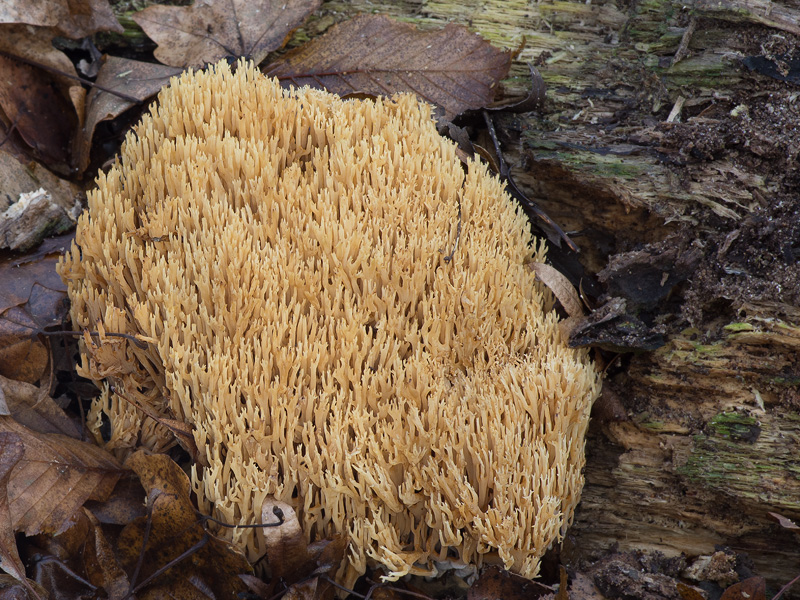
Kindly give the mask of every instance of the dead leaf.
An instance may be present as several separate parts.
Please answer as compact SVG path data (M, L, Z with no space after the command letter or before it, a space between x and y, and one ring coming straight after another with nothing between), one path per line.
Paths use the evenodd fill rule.
M30 600L31 598L40 599L47 599L47 593L36 584L29 580L25 583L19 581L9 575L0 574L0 600Z
M54 77L32 66L6 56L0 56L0 108L14 129L31 149L35 158L44 162L54 171L64 174L69 174L70 149L71 141L79 123L77 110L83 109L70 104L69 87L66 96ZM0 38L11 37L10 32L0 28ZM13 28L15 38L20 32Z
M752 577L729 587L723 593L720 600L766 600L766 592L765 579L762 577Z
M267 75L277 77L285 83L300 86L307 85L343 95L355 92L390 95L400 92L413 92L423 99L442 108L446 119L450 120L464 110L484 107L493 100L497 84L508 72L511 62L511 53L498 50L463 26L450 24L438 31L420 31L411 25L379 15L363 15L333 27L327 33L280 58L265 69Z
M569 588L569 594L570 600L604 600L604 598L597 589L590 577L581 572L576 572L573 576Z
M189 455L192 461L204 467L208 466L205 457L199 452L194 439L194 429L191 424L179 420L166 418L161 416L149 406L139 403L127 395L120 389L112 386L111 391L128 402L133 406L161 425L167 428L173 435L179 444Z
M247 590L238 574L251 572L251 567L242 554L206 530L190 498L191 486L188 478L178 465L166 455L152 455L140 450L129 458L126 465L135 471L147 493L151 522L148 535L147 517L140 518L129 524L120 534L117 550L122 564L129 575L133 573L142 553L141 570L131 584L135 586L137 600L153 600L166 597L187 598L235 598L238 593ZM177 566L162 573L158 571L172 564Z
M117 481L124 471L117 461L107 452L91 444L58 434L43 434L37 433L15 422L11 417L1 416L0 421L0 432L16 434L24 445L24 455L13 469L8 485L8 499L13 530L23 532L28 536L40 533L59 534L70 527L74 515L88 499L103 500L111 493Z
M681 582L678 582L676 588L682 599L683 600L706 600L707 595L697 588L685 584Z
M88 93L85 122L75 148L75 162L79 171L85 170L89 163L92 139L97 125L101 122L115 118L134 106L151 98L169 83L170 78L181 73L182 69L154 63L149 63L112 56L106 56L98 73L95 87Z
M570 595L568 589L568 577L567 572L563 565L559 565L559 587L558 591L555 596L554 600L570 600Z
M76 591L88 583L91 591L104 590L109 600L122 600L130 587L127 576L118 562L113 550L102 529L99 522L92 513L84 508L78 515L78 523L60 535L46 540L43 546L64 565L61 569L48 569L54 576L49 579L53 584L48 585L46 581L37 578L36 582L49 591L52 597L71 598L81 597L76 593L69 594L67 590L71 587ZM43 574L46 569L39 569ZM54 561L48 564L58 564Z
M793 530L800 530L800 527L795 524L792 520L777 513L773 512L768 512L768 514L774 518L783 528Z
M552 266L542 263L529 263L529 267L535 272L538 279L550 289L561 304L564 309L570 317L582 317L584 314L584 307L577 292L568 279L560 272Z
M23 24L56 28L60 36L78 39L100 31L114 31L121 34L124 30L115 17L107 0L37 0L33 2L29 0L5 0L0 6L0 24Z
M78 427L55 402L50 396L46 387L37 387L29 383L8 379L0 375L0 395L4 400L8 412L3 412L1 416L11 416L17 422L38 433L60 433L76 439L81 438L81 432Z
M66 288L55 270L55 264L71 236L64 236L47 241L38 252L19 259L0 261L0 375L31 383L37 383L47 371L49 355L47 346L36 337L36 332L41 329L60 324L68 311Z
M133 19L158 46L154 53L155 57L164 64L179 67L201 67L224 58L246 57L258 64L272 51L282 47L293 30L303 23L307 16L319 7L321 0L198 0L190 7L151 6L133 15Z
M278 523L282 518L283 524L276 527L268 527L261 530L264 538L267 551L267 557L274 579L279 579L288 584L294 583L310 575L316 568L314 558L309 551L308 542L301 528L295 511L289 504L267 497L262 504L262 523L267 524Z
M26 575L24 567L18 553L9 506L7 490L10 477L12 471L22 458L24 454L24 445L19 435L7 432L0 432L0 567L21 582L26 582Z
M279 582L290 586L283 597L288 600L323 600L334 596L334 588L324 576L331 574L339 568L343 559L347 544L346 538L338 536L332 540L323 540L309 544L301 528L295 511L289 504L267 497L262 504L262 524L276 524L282 522L280 526L266 527L261 530L264 537L268 561L272 574L272 585Z
M138 518L146 516L146 512L143 499L146 495L143 488L138 479L131 473L130 477L124 476L120 479L109 498L103 502L88 501L85 506L99 522L106 524L121 525L126 525Z

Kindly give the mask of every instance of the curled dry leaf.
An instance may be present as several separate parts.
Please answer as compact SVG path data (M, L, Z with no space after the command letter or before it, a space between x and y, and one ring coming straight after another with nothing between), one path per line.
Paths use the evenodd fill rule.
M544 263L529 263L530 268L536 273L538 279L544 283L553 293L561 304L564 309L570 317L582 317L584 314L584 308L577 291L563 274L551 266Z
M767 513L776 520L783 528L793 530L800 530L800 527L794 523L794 521L778 513L772 512Z
M442 108L448 121L465 110L484 107L493 100L497 83L508 73L511 62L511 53L499 50L464 27L451 24L438 31L420 31L408 24L395 21L385 16L363 15L335 26L324 35L283 56L265 69L266 74L277 77L287 84L325 89L343 96L355 92L388 95L400 92L413 92L423 99Z
M303 23L306 17L319 7L322 0L198 0L188 8L153 5L134 15L133 19L158 46L154 53L155 57L164 64L179 67L201 67L225 58L246 57L258 64L272 51L282 47L293 30Z
M74 525L58 536L37 536L34 541L40 551L33 562L34 580L49 592L51 598L64 600L85 597L99 597L98 591L102 589L109 600L122 600L129 589L128 579L116 558L112 547L99 522L89 510L84 508L76 514L76 521Z
M582 302L578 293L566 277L556 269L549 265L542 263L530 263L529 265L536 274L538 279L544 283L554 294L569 316L558 324L564 338L568 339L574 330L578 327L584 314Z
M262 505L262 523L268 525L278 523L282 518L283 522L280 526L266 527L261 530L265 541L268 561L274 578L281 579L291 584L305 577L315 570L313 559L308 550L308 542L301 528L295 511L289 504L266 497Z
M268 560L272 574L272 583L280 582L291 585L284 598L297 600L333 598L334 587L322 576L329 574L340 566L347 545L345 537L338 536L332 540L324 540L309 544L301 528L296 512L289 504L267 497L262 504L262 524L274 524L284 520L280 526L262 528Z
M0 397L4 398L7 411L2 413L3 417L7 415L13 417L15 421L39 433L60 433L76 439L80 438L81 433L78 427L69 418L50 396L46 387L38 387L25 382L8 379L0 375Z
M144 102L155 95L163 87L168 84L171 77L179 74L183 69L154 63L149 63L113 56L107 56L99 70L96 82L97 86L90 91L87 98L85 122L75 148L75 162L79 171L85 170L89 163L92 139L96 128L100 122L115 118L138 103Z
M43 161L53 170L63 174L70 173L70 146L72 137L79 127L79 119L83 114L83 102L85 94L80 86L75 86L35 67L4 55L0 55L0 112L6 117L0 120L14 129L31 150L36 158ZM50 49L34 48L42 51L40 58L34 60L58 63L65 71L75 73L66 56L54 50L47 41L43 44ZM0 27L0 50L5 50L26 33L18 27ZM22 52L25 48L21 46L13 52ZM33 48L33 44L27 43L28 50ZM64 60L56 59L59 53Z
M531 86L529 91L525 98L495 103L490 106L486 107L486 110L493 111L502 111L516 113L523 113L542 109L544 105L546 92L546 85L540 73L532 64L528 63L531 79Z
M722 595L720 600L766 600L766 586L764 577L751 577L742 581L727 588Z
M526 579L494 566L484 570L478 579L467 592L467 600L493 600L500 597L506 600L520 600L540 597L547 594L553 594L553 589L540 583Z
M118 539L118 554L125 569L130 576L143 555L138 578L130 583L135 587L153 577L136 595L137 600L159 599L164 597L195 598L235 598L239 592L245 592L246 586L237 575L250 572L251 567L242 554L206 531L190 497L191 487L188 477L174 461L162 454L152 455L139 450L129 458L126 465L135 471L147 493L151 523L148 530L147 517L141 517L126 526ZM159 574L156 572L174 563L179 566Z

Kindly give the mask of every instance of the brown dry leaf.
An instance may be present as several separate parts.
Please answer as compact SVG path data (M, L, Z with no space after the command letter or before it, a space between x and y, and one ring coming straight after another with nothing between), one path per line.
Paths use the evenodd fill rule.
M161 416L154 410L146 404L142 404L127 395L123 391L112 386L112 391L152 419L169 430L174 436L179 445L188 453L192 461L204 467L209 466L206 462L205 456L200 454L196 445L194 437L194 427L190 424L179 420L166 418Z
M99 522L92 513L84 508L84 512L89 520L91 526L84 547L83 558L87 579L94 585L105 590L109 600L119 600L125 597L130 587L128 578L118 561L111 545L105 536Z
M46 374L49 360L48 347L36 337L36 330L60 324L69 310L65 286L54 269L59 256L71 239L70 235L47 240L37 252L21 259L0 261L0 375L35 384Z
M135 586L139 585L144 588L136 593L137 600L161 599L165 597L189 599L232 598L247 588L237 575L250 572L251 568L243 555L205 530L190 498L191 486L188 478L178 465L166 455L151 455L139 450L129 458L125 465L136 471L146 492L152 520L149 535L146 539L147 517L137 519L126 527L119 536L117 549L122 563L129 575L133 572L142 551L144 555L138 579L130 583ZM181 557L180 561L163 573L155 574Z
M581 572L577 572L573 575L569 590L569 594L570 600L604 600L603 596L597 589L592 580L592 578Z
M723 593L720 600L766 600L766 592L765 579L762 577L751 577L729 587Z
M29 580L25 583L19 581L10 575L0 574L0 600L16 600L47 599L47 593L36 584Z
M265 69L266 74L277 77L287 84L320 88L342 95L356 92L386 95L402 92L413 92L423 99L442 108L448 121L465 110L484 107L493 100L497 84L508 72L511 62L511 53L497 49L463 26L449 24L444 29L433 31L420 31L411 25L378 15L363 15L333 27L326 34L283 56Z
M0 567L21 582L26 582L26 575L24 567L18 553L8 500L7 489L10 477L12 471L22 458L24 454L24 446L20 437L14 433L0 432Z
M132 472L130 477L123 476L108 499L102 502L88 501L85 506L99 522L106 524L121 525L126 525L138 518L146 516L146 512L143 499L146 495L137 477Z
M792 520L778 513L772 512L767 513L776 520L783 528L793 530L800 530L800 527L795 524Z
M79 119L83 114L84 90L69 81L5 55L0 55L0 110L5 117L2 121L12 127L32 151L34 157L44 162L50 169L62 174L70 174L70 148L73 136L79 127ZM74 73L74 69L66 56L52 48L46 35L41 38L31 35L26 26L0 26L0 49L44 64L55 64L66 73Z
M117 480L125 472L114 457L97 446L58 434L43 434L37 433L17 423L10 417L3 415L0 419L0 432L16 434L24 445L24 456L13 469L8 485L8 499L13 529L30 536L39 533L58 534L69 528L76 513L87 500L104 500L112 491Z
M78 427L54 401L45 387L37 387L28 383L8 379L0 375L0 399L3 403L0 407L0 416L11 416L19 423L39 433L60 433L76 439L81 438L81 432Z
M257 64L264 60L269 52L281 48L286 42L290 34L321 4L321 0L197 0L194 5L187 7L151 6L133 15L133 19L158 46L154 53L155 57L164 64L179 67L201 67L224 58L237 57L247 57Z
M89 163L92 138L99 122L115 118L130 108L149 99L157 94L161 88L168 84L171 77L180 74L182 69L154 63L149 63L111 56L106 56L100 69L95 83L99 86L92 89L87 97L85 122L75 148L75 163L79 171L84 171Z
M114 31L121 34L124 30L116 19L107 0L35 0L4 0L0 5L0 24L22 24L56 28L59 35L75 39L91 35L99 31Z
M340 567L346 548L346 539L341 536L328 540L308 544L294 509L285 503L267 497L262 504L262 524L276 524L283 520L281 525L262 529L266 547L268 563L272 574L272 584L280 582L290 586L283 598L287 600L322 600L334 597L335 588L322 576L330 574Z
M569 316L560 323L560 329L567 339L580 323L584 315L584 307L577 291L563 274L552 266L542 263L529 263L529 267L536 273L537 278L545 284L553 293Z
M706 600L706 595L697 588L687 585L681 582L677 582L676 589L683 600Z
M308 548L309 545L299 523L295 510L289 504L266 497L262 505L262 524L274 524L283 519L283 524L279 526L262 528L262 533L265 540L268 562L274 579L278 579L290 584L305 578L315 570L316 566L314 559Z
M85 597L98 597L97 590L104 590L109 600L121 600L129 589L127 577L119 564L107 539L98 521L91 512L84 508L76 514L76 523L66 531L57 536L36 536L33 541L37 549L37 556L33 562L34 580L49 592L51 598L68 600Z
M563 565L559 565L560 580L558 592L556 594L554 600L570 600L570 595L568 589L568 577L567 572Z
M531 87L525 98L517 99L504 100L486 107L487 111L499 111L515 113L523 113L543 109L546 95L546 85L540 73L532 64L528 63L531 80Z

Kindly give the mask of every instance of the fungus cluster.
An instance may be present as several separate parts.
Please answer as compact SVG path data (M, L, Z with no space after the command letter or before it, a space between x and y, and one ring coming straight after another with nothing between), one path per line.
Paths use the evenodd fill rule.
M583 485L584 436L600 380L584 352L569 348L559 330L552 298L525 263L544 260L544 246L531 238L526 220L495 178L477 161L462 167L452 143L437 134L429 107L408 94L375 101L349 100L311 89L286 90L244 63L233 72L224 63L175 79L125 141L119 161L97 183L60 271L68 286L75 326L101 334L83 341L81 373L106 387L89 415L98 440L102 423L111 422L105 445L122 457L140 445L161 451L175 442L172 434L136 407L191 424L201 456L191 475L202 508L229 523L259 523L264 499L276 499L294 506L309 541L342 534L350 541L338 580L349 584L370 565L381 567L389 578L434 573L444 565L477 565L491 554L523 577L536 577L541 555L570 522ZM264 538L246 527L226 534L253 558L263 555ZM140 345L104 332L124 333L148 342Z

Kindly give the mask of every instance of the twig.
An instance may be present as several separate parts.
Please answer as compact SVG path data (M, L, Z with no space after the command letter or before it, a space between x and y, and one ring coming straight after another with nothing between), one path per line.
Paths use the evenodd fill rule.
M206 531L200 540L180 555L153 573L134 588L131 588L121 600L126 600L131 597L138 591L171 568L190 556L206 545L210 538L210 534Z
M510 170L503 156L491 117L488 112L484 110L483 115L497 155L500 177L506 182L508 190L515 199L530 210L544 225L544 230L551 242L559 246L562 239L571 250L577 253L579 249L569 237L559 226L518 188L511 175Z
M106 332L104 335L108 337L118 337L127 339L137 345L139 348L146 349L148 343L139 339L132 335L122 333ZM37 335L50 336L65 336L82 337L85 332L75 331L54 331L50 332L39 329L35 331ZM86 332L92 337L100 338L100 332Z

